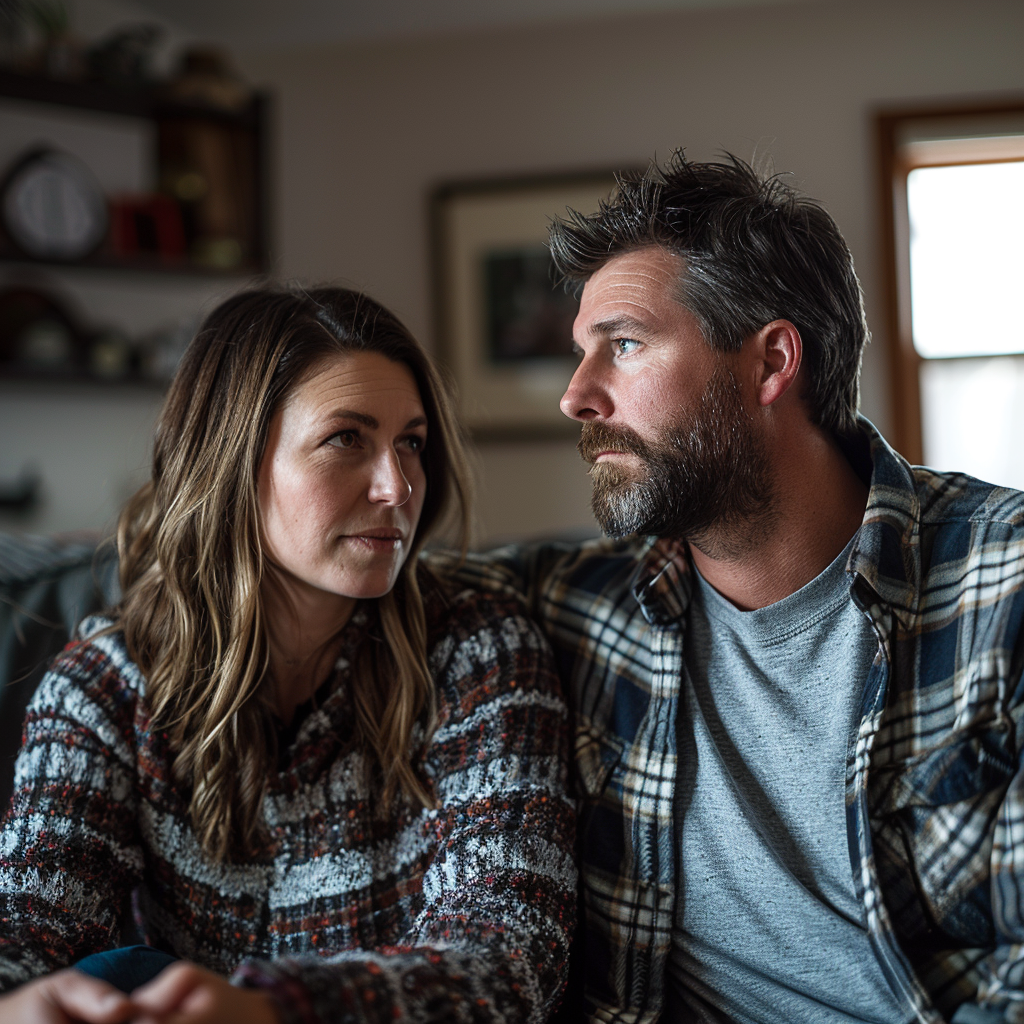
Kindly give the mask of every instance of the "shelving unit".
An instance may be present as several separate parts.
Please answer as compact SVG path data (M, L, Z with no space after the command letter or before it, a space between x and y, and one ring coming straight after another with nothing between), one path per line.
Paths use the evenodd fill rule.
M206 189L195 202L175 201L185 245L174 254L139 245L133 251L117 250L112 229L104 243L92 254L74 262L34 258L21 251L0 229L0 270L8 281L50 283L56 290L70 295L93 286L123 289L125 309L140 305L147 291L180 288L182 311L198 307L192 296L216 292L266 271L268 265L266 153L267 96L256 92L244 108L234 111L173 100L162 86L128 89L87 82L57 80L0 69L0 105L7 99L24 120L25 111L38 104L41 125L55 113L82 132L95 132L96 120L78 114L114 115L111 124L140 121L153 177L137 192L153 195L167 191L169 174L194 170ZM10 350L0 352L0 381L105 384L136 383L153 387L154 382L136 369L119 376L95 372L86 350L93 342L97 322L110 324L111 316L97 315L88 302L78 302L85 328L74 340L77 355L66 364L47 367L22 365ZM128 321L120 325L130 334L147 333ZM228 243L227 253L216 248L218 238ZM0 166L0 181L8 169Z
M242 180L234 183L245 192L238 206L245 223L244 259L227 270L233 274L262 272L267 266L265 139L268 97L256 92L246 109L236 112L168 100L159 86L141 89L116 88L93 82L72 82L25 75L0 68L0 97L64 108L127 116L152 122L157 128L158 149L165 152L175 134L180 136L182 127L201 125L212 128L230 139ZM9 240L0 236L0 262L102 267L106 269L180 273L223 274L225 270L203 265L189 258L169 262L155 254L143 253L127 258L103 249L84 260L67 263L34 260L21 253Z

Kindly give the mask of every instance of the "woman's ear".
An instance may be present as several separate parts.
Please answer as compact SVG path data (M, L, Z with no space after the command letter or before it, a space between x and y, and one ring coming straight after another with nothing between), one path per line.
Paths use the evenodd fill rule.
M751 354L757 361L755 373L755 387L759 406L769 406L779 400L792 386L802 364L802 341L798 330L790 321L781 319L770 322L748 340L753 350Z

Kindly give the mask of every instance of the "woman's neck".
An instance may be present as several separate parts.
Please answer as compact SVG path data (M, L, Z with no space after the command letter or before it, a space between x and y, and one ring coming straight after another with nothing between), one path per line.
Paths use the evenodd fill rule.
M322 593L308 594L278 578L266 581L262 593L269 653L269 666L276 712L285 724L290 723L296 708L310 698L329 673L338 657L343 643L342 633L357 605L356 599Z

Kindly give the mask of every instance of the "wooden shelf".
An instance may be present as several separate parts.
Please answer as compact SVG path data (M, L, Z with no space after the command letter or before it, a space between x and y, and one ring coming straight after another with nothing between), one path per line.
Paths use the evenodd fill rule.
M95 82L58 80L40 76L23 74L7 69L0 69L0 96L52 105L139 117L152 117L153 98L151 90L118 89Z
M256 128L260 121L258 108L265 97L255 93L251 104L241 111L235 112L200 104L187 104L167 97L159 84L121 88L86 80L66 80L25 74L0 67L0 97L64 107L150 119L166 117L197 117L207 120L228 122Z

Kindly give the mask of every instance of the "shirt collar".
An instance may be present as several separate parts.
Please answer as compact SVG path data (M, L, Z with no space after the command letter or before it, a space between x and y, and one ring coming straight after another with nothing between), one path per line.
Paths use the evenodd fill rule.
M862 476L870 477L868 500L862 524L855 537L846 568L848 574L859 579L872 590L875 596L905 622L916 613L920 590L921 562L919 544L920 503L910 465L888 445L876 428L865 417L858 417L858 433L841 445L849 461ZM648 538L639 554L639 564L629 586L647 622L656 626L676 625L683 619L691 598L693 582L688 546L683 542L666 538Z
M852 443L863 452L866 441L871 468L869 495L864 517L847 564L847 573L863 581L885 605L889 605L906 626L917 613L920 596L922 567L920 544L921 505L912 469L905 459L892 449L873 425L865 418L859 416L859 431ZM849 452L855 464L856 452Z
M631 582L630 588L648 624L658 626L677 624L682 620L690 601L693 583L688 545L682 541L665 538L649 538L646 552L641 551L638 567Z

